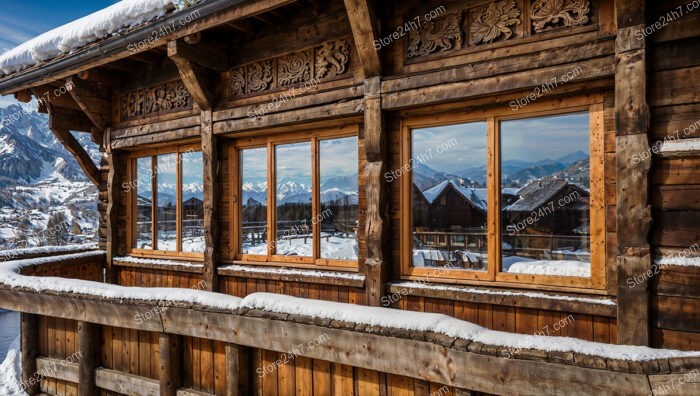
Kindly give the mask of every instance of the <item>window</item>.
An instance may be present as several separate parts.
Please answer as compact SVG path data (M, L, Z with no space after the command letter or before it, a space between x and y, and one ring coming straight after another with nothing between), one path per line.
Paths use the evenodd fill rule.
M152 255L178 255L200 257L204 250L203 164L201 152L191 146L169 151L164 150L137 154L130 159L130 183L126 186L132 193L130 213L133 219L130 228L130 250L133 254Z
M358 139L354 128L353 135L331 131L259 138L235 144L231 154L238 166L232 171L234 190L233 205L232 209L237 219L232 226L233 246L237 247L234 259L252 262L277 262L341 267L356 266L358 257L357 233L358 225Z
M516 284L546 284L588 289L605 287L605 223L602 145L602 97L596 96L594 100L572 100L561 103L537 103L514 112L510 109L498 109L471 114L435 116L405 120L403 124L404 142L402 149L403 167L387 174L390 180L401 177L402 188L401 255L403 277L427 276L464 281L484 281L501 283L505 286Z

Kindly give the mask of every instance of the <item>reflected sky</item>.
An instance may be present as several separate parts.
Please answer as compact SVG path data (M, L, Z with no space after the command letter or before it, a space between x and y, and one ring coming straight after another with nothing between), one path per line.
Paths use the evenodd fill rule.
M546 159L557 159L578 151L588 154L590 150L589 145L589 113L580 113L501 122L502 158L510 160L517 160L535 162Z
M486 162L486 121L470 123L417 129L412 130L413 152L413 158L435 170L451 173L471 167L483 166ZM438 150L444 151L438 154Z

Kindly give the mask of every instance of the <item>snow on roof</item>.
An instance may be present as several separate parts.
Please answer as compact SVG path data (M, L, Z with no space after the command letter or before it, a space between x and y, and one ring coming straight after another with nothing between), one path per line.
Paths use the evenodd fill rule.
M0 75L8 75L57 57L74 51L89 44L122 31L162 17L172 10L183 7L182 0L123 0L111 6L42 34L0 55Z
M427 201L431 204L439 197L448 186L451 186L468 201L472 203L478 209L485 211L487 207L487 189L478 189L459 186L458 184L451 180L445 180L439 184L423 192L423 194Z

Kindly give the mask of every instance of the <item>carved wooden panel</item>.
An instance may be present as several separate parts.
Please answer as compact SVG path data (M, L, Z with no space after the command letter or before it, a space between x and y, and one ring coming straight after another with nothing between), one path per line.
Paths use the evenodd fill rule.
M351 48L347 39L341 39L327 42L315 47L271 59L259 61L237 67L230 72L229 88L231 98L255 95L282 89L289 89L306 84L316 83L349 75L350 67Z
M423 15L419 12L417 16L405 16L403 23L393 34L398 34L405 39L404 45L405 64L425 61L442 56L450 56L460 53L464 53L481 46L490 45L554 30L563 30L588 25L594 18L590 0L496 0L492 1L480 1L471 7L459 6L455 9L438 8ZM381 39L382 45L387 45L392 41Z
M508 40L515 34L514 27L521 24L521 13L518 8L515 0L498 0L477 8L471 11L471 16L470 31L473 45L491 43L500 40Z
M438 51L447 51L454 48L461 48L463 40L464 32L462 26L462 12L458 11L446 15L439 19L424 23L419 29L412 29L409 33L409 41L407 51L407 57L410 59L425 56Z
M587 24L589 20L590 7L589 0L535 0L532 4L530 12L530 17L532 21L533 30L537 33L560 28L581 26Z
M192 97L182 81L177 80L146 88L140 89L120 95L120 117L122 121L141 117L191 109L193 104Z

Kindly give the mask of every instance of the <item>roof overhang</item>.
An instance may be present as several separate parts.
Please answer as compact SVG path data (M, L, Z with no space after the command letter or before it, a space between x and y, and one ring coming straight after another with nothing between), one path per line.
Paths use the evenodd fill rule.
M208 0L174 13L169 14L151 24L147 24L123 35L111 37L85 47L75 52L4 77L0 79L0 95L7 95L69 77L74 74L146 51L157 46L164 45L168 42L221 24L259 14L293 2L295 0L273 0L269 1L241 0ZM199 13L197 20L153 41L153 32L177 24L183 13L194 13ZM136 51L130 44L148 40L151 45Z

